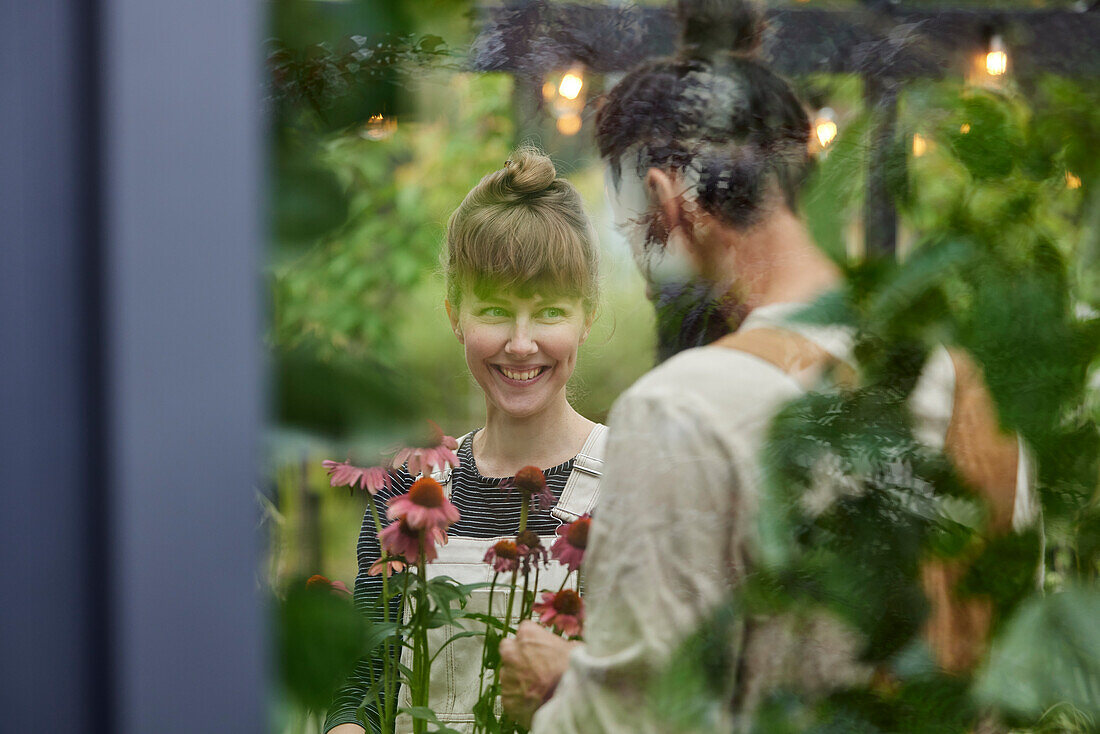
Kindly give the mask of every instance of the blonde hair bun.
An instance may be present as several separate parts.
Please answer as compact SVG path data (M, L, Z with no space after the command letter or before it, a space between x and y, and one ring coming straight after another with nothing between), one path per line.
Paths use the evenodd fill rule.
M595 307L598 294L598 250L595 232L585 212L580 194L568 180L559 177L551 159L535 147L525 146L515 151L503 167L484 176L451 215L447 225L446 242L441 258L447 282L448 300L459 305L464 291L484 287L515 288L522 292L532 289L565 293L581 297L590 313Z
M545 190L551 186L557 178L557 171L551 159L533 147L521 147L514 152L504 167L504 174L501 179L501 185L518 197L528 196Z

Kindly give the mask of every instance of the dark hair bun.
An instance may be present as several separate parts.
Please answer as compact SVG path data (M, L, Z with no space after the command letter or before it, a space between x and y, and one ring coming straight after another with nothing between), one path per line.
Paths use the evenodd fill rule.
M551 159L533 147L523 147L513 152L509 160L505 165L502 185L517 196L523 196L544 191L552 185L557 177L557 171Z
M750 55L759 47L764 27L763 12L755 0L677 0L677 16L681 26L679 55L688 59L708 60L725 55Z

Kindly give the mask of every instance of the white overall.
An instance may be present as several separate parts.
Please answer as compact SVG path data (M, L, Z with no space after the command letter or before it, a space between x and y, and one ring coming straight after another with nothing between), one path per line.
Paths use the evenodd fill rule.
M475 636L455 640L440 652L432 664L428 704L441 722L465 734L473 730L474 721L473 708L477 700L484 637ZM585 513L591 513L598 499L607 429L603 424L596 424L576 458L557 505L550 510L551 515L563 522L572 522ZM491 582L494 574L492 567L483 561L487 551L501 539L513 539L513 534L487 538L450 537L448 544L438 547L438 558L427 566L427 577L449 576L461 584ZM558 590L569 570L553 559L548 567L540 569L536 600L540 590ZM501 573L493 597L493 613L502 620L506 615L510 574ZM459 627L445 626L428 631L429 653L434 656L444 641L460 631ZM489 591L487 587L470 595L465 611L488 613ZM412 718L403 714L397 718L395 732L401 734L412 732ZM432 474L443 486L449 498L451 492L450 475L448 471ZM402 686L399 696L399 707L411 706L407 687ZM413 656L408 648L403 648L401 663L411 669ZM485 626L481 622L462 621L462 628L483 631ZM558 536L541 537L544 546L548 549ZM519 598L514 603L513 620L519 609ZM460 446L472 434L467 434L459 439ZM405 619L409 617L409 607L405 605ZM491 673L484 685L491 683Z

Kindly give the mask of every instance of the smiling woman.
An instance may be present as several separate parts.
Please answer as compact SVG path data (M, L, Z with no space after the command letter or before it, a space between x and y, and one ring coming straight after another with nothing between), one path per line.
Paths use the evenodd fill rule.
M450 219L442 261L447 281L446 308L454 334L464 350L467 366L485 395L486 424L459 439L459 466L443 482L461 518L448 529L449 540L428 570L431 575L448 575L460 580L471 566L469 559L481 559L502 540L514 541L521 528L541 536L544 548L552 544L558 525L589 513L597 502L605 428L581 416L567 401L566 386L576 367L578 351L593 323L597 301L598 252L595 236L576 189L558 175L550 159L531 147L517 150L503 168L486 175L465 198ZM473 709L478 701L481 641L455 640L433 665L428 703L440 720L455 730L469 731L474 725ZM376 675L373 661L364 660L330 709L325 729L340 734L363 731L363 724L377 725L377 714L367 705L364 722L357 710ZM359 572L355 591L356 606L371 615L376 609L382 580L369 572L381 556L373 519L365 516L358 547ZM541 467L554 502L531 508L521 494L501 492L521 468ZM406 468L376 497L386 502L409 491L416 479ZM563 578L568 569L554 561L541 578ZM409 730L411 722L398 719L397 732Z
M468 367L484 392L490 411L517 418L527 418L554 406L569 412L562 390L574 370L579 346L587 335L591 320L580 297L563 295L546 299L540 295L523 297L507 289L495 294L482 297L475 295L464 300L461 306L455 307L448 302L448 310L456 336L465 348Z

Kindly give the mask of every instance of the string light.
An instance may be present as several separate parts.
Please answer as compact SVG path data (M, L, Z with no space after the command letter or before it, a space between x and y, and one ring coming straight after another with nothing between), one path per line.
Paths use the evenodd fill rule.
M996 34L991 37L989 45L989 49L985 57L985 64L987 72L992 76L1000 76L1005 74L1007 70L1008 58L1003 40L1000 35Z
M912 152L914 157L921 157L926 153L929 145L927 140L920 133L914 133L912 140Z
M963 123L960 127L960 134L968 134L971 129L970 123Z
M826 107L820 110L814 124L815 135L822 149L827 148L836 137L838 130L837 126L834 120L835 114L831 108Z
M381 141L390 138L396 131L397 127L397 123L395 119L384 118L382 114L375 114L370 117L360 130L360 136L365 139L376 141Z
M556 120L556 127L559 133L566 136L575 135L582 127L581 113L585 106L585 99L582 93L585 84L582 66L575 66L562 75L560 80L552 78L545 81L542 87L542 95L551 113Z
M564 98L570 100L575 100L579 95L584 85L583 74L578 70L574 70L565 74L562 79L558 88L558 94Z
M575 113L570 113L558 118L556 125L557 129L562 135L569 136L575 135L581 129L582 123L580 115Z
M1066 171L1065 176L1066 184L1069 189L1079 189L1082 184L1081 178L1069 171Z

